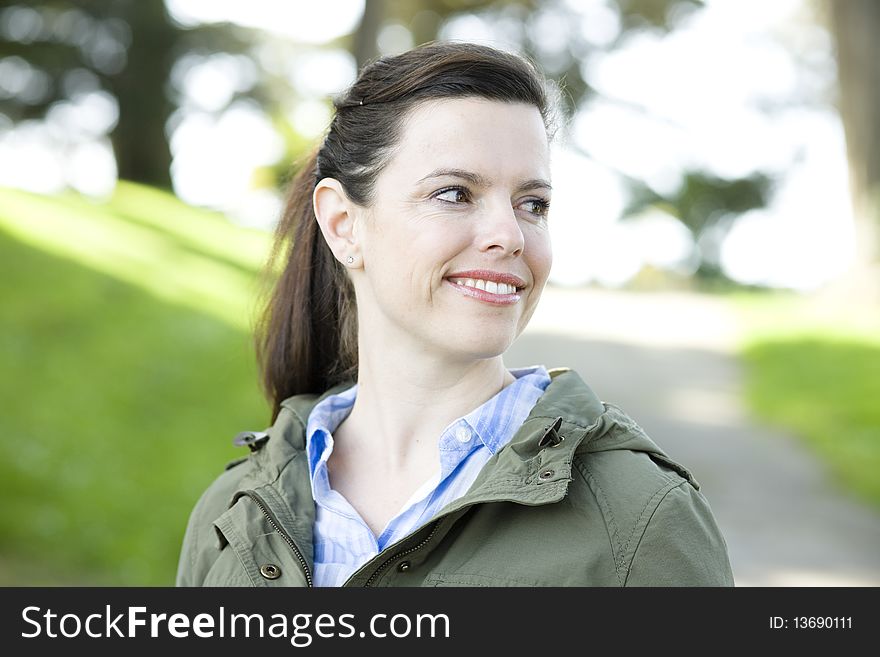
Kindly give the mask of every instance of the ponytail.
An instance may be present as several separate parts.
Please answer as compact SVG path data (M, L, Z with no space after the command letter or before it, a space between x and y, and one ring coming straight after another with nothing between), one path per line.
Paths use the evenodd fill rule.
M274 240L265 273L274 286L260 314L255 335L257 360L264 392L272 405L272 422L278 416L282 400L294 395L307 393L318 394L347 379L354 379L357 367L356 312L353 288L344 267L337 261L322 235L313 209L312 198L317 176L317 150L307 160L291 183L283 215L275 231ZM276 279L275 274L279 267L284 267Z

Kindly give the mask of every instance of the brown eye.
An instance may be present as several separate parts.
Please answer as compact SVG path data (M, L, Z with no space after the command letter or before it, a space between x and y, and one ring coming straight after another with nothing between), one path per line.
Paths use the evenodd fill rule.
M468 190L458 187L453 188L448 188L440 191L433 197L445 202L457 204L466 202L469 198Z
M528 213L541 217L546 217L549 211L550 204L549 201L542 199L527 199L522 205Z

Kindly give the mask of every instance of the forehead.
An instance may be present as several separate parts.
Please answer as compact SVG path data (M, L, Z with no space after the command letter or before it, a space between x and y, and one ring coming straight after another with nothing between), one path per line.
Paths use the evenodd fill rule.
M417 179L438 168L454 168L477 172L491 179L524 179L540 177L549 179L549 150L547 134L540 112L536 107L522 103L511 103L474 98L460 98L425 102L413 109L403 123L399 142L388 167L391 173Z

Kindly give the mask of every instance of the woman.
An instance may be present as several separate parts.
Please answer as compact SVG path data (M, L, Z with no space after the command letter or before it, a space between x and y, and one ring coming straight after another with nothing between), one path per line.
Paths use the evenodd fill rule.
M521 58L482 46L444 43L427 45L368 65L340 102L323 144L293 183L274 253L283 255L282 270L266 310L258 350L266 387L273 404L273 426L265 433L239 434L253 453L221 475L197 504L187 529L178 575L179 586L301 586L732 585L726 546L692 475L664 455L633 421L613 406L602 404L574 372L536 367L508 371L501 357L534 313L551 266L549 234L551 108L542 77Z

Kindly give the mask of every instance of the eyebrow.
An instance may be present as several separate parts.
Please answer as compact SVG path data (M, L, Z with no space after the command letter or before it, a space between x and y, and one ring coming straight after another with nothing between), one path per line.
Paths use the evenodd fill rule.
M466 180L475 186L484 187L490 186L490 181L482 175L472 172L460 169L452 168L441 168L432 172L418 181L420 183L434 178L443 177L453 177ZM541 179L533 179L522 182L517 186L516 191L520 191L539 188L540 189L552 190L552 186L548 181Z

